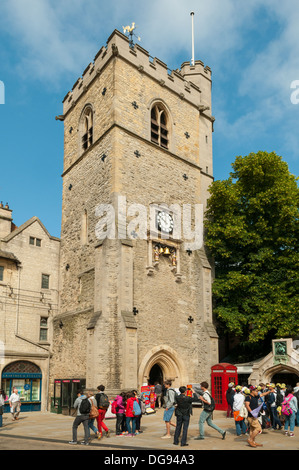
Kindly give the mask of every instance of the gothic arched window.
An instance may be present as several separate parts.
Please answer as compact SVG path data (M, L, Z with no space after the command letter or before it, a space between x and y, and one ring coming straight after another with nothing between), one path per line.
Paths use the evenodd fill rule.
M164 148L169 149L169 120L165 108L160 104L156 104L152 107L151 114L151 141L155 143Z
M83 114L81 117L81 131L82 141L81 139L82 150L85 151L92 145L93 141L93 112L91 106L87 106L84 110Z

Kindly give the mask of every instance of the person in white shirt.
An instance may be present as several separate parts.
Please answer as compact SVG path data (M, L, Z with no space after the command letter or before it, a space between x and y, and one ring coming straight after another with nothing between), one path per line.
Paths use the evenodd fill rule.
M244 418L240 416L240 411L243 405L245 400L245 396L242 391L242 387L240 385L236 386L236 392L234 396L233 405L233 413L235 422L236 432L238 437L242 435L243 434L245 435L247 431L247 427Z
M9 399L9 403L10 409L12 416L12 420L18 420L21 405L20 398L17 388L14 387L13 389L13 393L10 395Z
M198 398L203 402L203 410L201 413L199 421L199 436L193 439L198 440L204 439L204 424L206 421L208 425L217 431L222 435L222 439L225 439L226 435L226 431L223 430L216 425L212 420L213 411L215 403L211 396L208 392L208 382L203 382L200 384L202 393Z

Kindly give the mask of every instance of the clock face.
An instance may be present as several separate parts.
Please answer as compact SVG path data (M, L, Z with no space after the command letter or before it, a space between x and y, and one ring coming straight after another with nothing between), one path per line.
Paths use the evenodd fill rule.
M173 219L171 215L168 212L162 211L157 214L157 225L160 230L167 233L171 233L173 230Z

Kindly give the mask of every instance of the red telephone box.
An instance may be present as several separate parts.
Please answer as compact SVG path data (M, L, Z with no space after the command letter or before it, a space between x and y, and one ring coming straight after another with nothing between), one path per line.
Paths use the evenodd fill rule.
M231 364L227 363L221 363L214 365L211 369L211 389L212 395L215 401L215 410L227 410L226 392L228 388L228 384L232 382L236 385L238 384L238 380L237 367Z

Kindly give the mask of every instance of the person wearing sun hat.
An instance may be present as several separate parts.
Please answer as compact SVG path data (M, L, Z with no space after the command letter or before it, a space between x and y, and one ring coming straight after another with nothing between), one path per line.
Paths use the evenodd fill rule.
M270 407L272 419L271 421L272 423L272 429L275 430L277 429L280 430L282 429L282 425L279 419L277 409L277 392L275 388L275 383L270 383L269 388L270 392L268 400L268 404Z
M270 390L263 393L259 395L257 387L253 385L249 387L250 391L250 395L245 396L245 405L247 409L248 413L248 421L250 428L248 443L251 447L263 446L260 444L256 443L255 439L258 434L261 433L262 429L260 423L258 419L260 413L260 409L262 406L259 399L261 397L270 394ZM258 412L254 412L255 409Z
M283 396L284 397L285 397L286 389L286 384L282 383L281 386L281 392Z
M233 401L233 414L235 422L236 432L236 433L238 437L242 435L243 434L245 435L247 431L247 428L244 417L240 417L240 411L243 405L245 400L245 396L243 392L242 391L242 386L238 385L235 388L236 393L235 393Z

